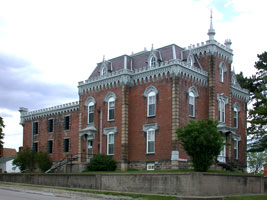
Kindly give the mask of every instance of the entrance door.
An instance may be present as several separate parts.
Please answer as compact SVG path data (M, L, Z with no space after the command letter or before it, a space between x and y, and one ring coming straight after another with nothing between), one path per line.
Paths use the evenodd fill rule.
M88 140L87 143L87 161L88 163L93 156L93 140Z

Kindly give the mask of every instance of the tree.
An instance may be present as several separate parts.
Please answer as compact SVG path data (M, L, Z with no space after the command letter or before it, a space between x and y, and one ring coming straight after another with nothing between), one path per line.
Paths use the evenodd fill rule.
M201 120L197 122L191 120L183 129L177 129L178 138L182 141L184 149L191 158L193 164L194 170L202 172L207 171L219 154L224 144L223 138L217 129L217 122L209 119Z
M41 152L43 151L39 152L35 155L35 161L36 163L38 168L41 169L42 172L44 172L51 168L52 164L52 162L47 152Z
M20 152L18 152L14 160L13 159L13 164L19 167L21 171L25 171L26 170L30 171L34 171L35 167L35 154L37 153L28 147L25 148L25 149Z
M36 152L28 147L25 148L25 149L18 153L14 160L13 159L13 164L19 167L21 171L27 171L32 172L37 168L38 168L43 172L47 171L52 165L52 161L51 161L47 152Z
M4 124L3 119L4 118L0 117L0 151L1 151L3 147L3 142L4 144L3 140L4 136L3 129L5 127Z
M267 159L267 157L266 152L249 152L247 155L248 168L250 172L257 174L255 173L261 173L264 165L266 163Z
M267 147L267 89L267 52L265 52L257 57L260 59L255 63L255 67L257 70L256 74L250 77L244 77L242 72L237 75L237 79L241 86L242 87L248 89L250 92L250 101L252 105L252 109L249 110L248 115L248 121L249 125L247 130L249 138L251 139L251 142L249 151L259 152L264 151Z

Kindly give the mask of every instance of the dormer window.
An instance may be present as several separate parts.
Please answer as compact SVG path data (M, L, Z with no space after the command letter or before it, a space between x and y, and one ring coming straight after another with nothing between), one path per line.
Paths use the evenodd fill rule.
M150 60L149 66L151 67L155 67L156 65L156 59L153 55Z
M107 74L107 68L105 67L103 67L101 71L101 75L104 76Z

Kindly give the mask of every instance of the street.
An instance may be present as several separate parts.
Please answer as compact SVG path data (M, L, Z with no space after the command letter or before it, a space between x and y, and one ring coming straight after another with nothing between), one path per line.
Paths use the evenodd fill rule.
M112 196L110 195L97 194L82 192L77 192L62 190L50 188L43 187L34 187L15 184L10 185L0 184L0 200L54 200L70 200L74 199L81 200L105 200L110 199L108 200L127 199L133 199L129 197Z

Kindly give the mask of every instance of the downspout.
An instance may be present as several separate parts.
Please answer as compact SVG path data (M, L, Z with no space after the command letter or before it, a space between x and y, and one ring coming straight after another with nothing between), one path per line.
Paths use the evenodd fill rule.
M102 154L102 110L101 109L99 110L100 114L100 142L99 153Z

